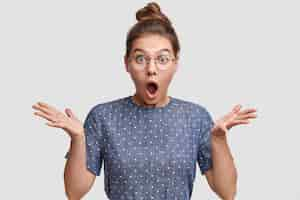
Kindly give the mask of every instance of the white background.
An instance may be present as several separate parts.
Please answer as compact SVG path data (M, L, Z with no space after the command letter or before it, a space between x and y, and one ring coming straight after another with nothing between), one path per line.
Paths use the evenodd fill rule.
M134 93L134 85L125 69L123 58L127 31L136 21L134 12L146 5L147 1L70 1L63 0L41 1L5 0L0 2L0 12L1 122L1 169L0 173L1 195L2 199L66 199L63 182L64 156L68 149L70 140L63 130L46 126L46 120L33 115L32 105L38 101L45 101L61 110L70 107L82 121L90 108L99 103L108 101ZM264 199L293 200L300 199L299 178L299 108L299 55L300 51L299 28L300 11L299 2L288 0L272 0L230 1L158 1L162 10L172 21L179 38L182 48L179 68L169 89L169 94L175 97L196 102L206 107L215 119L230 111L235 104L241 103L244 108L253 107L258 109L258 118L253 120L251 124L238 126L231 129L228 136L230 146L238 172L238 200ZM219 199L209 188L207 182L197 166L197 174L191 199ZM106 199L103 182L104 172L102 167L101 176L97 178L92 190L86 195L84 199Z

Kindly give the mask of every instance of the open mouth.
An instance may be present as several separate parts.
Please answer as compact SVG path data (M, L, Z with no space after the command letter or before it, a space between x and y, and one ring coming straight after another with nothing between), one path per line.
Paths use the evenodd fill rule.
M147 91L152 95L155 95L158 89L158 84L156 82L150 81L152 82L148 82L146 86Z

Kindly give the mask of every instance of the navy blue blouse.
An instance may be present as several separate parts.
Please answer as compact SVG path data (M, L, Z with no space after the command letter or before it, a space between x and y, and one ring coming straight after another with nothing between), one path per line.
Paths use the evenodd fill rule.
M104 162L104 169L105 193L110 200L190 200L192 193L194 180L196 173L196 163L198 163L202 175L206 171L212 167L211 146L210 138L211 129L214 125L214 121L209 113L202 105L188 101L169 96L170 100L168 104L163 107L152 108L136 104L132 99L132 96L129 96L99 104L93 107L89 112L84 122L84 126L86 142L86 167L95 175L99 176L101 171L103 160ZM68 152L64 157L68 159Z

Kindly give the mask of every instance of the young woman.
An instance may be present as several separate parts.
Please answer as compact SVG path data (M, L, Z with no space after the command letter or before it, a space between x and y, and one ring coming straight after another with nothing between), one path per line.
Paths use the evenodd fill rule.
M80 199L91 189L96 176L100 175L101 167L104 162L105 190L108 199L113 200L191 200L197 162L202 173L206 178L211 189L223 199L233 199L236 193L237 174L232 157L226 139L226 135L229 129L235 125L249 123L249 118L255 118L256 109L248 109L241 111L241 105L235 106L231 112L214 122L208 111L200 104L168 96L168 88L177 69L180 47L179 42L171 22L161 11L158 3L152 2L137 11L136 16L138 21L128 32L126 44L127 49L124 58L126 70L130 75L135 85L136 90L135 94L95 105L88 113L83 125L70 109L65 110L66 115L55 108L43 102L39 102L32 107L40 111L34 113L50 121L46 125L64 129L71 138L71 143L69 151L66 155L67 160L64 175L66 193L69 199Z

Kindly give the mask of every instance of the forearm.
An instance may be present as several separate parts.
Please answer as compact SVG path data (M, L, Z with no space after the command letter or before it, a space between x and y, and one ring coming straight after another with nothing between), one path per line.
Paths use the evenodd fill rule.
M64 172L64 179L66 195L70 198L73 199L79 199L86 193L88 189L87 178L89 175L86 171L86 167L85 162L86 158L85 151L85 137L83 136L78 136L80 137L75 137L71 139L69 153Z
M212 136L211 141L212 147L213 173L212 171L213 176L213 180L214 186L216 193L226 200L233 200L236 192L237 182L237 172L235 167L233 158L232 156L228 145L226 136L222 137Z

